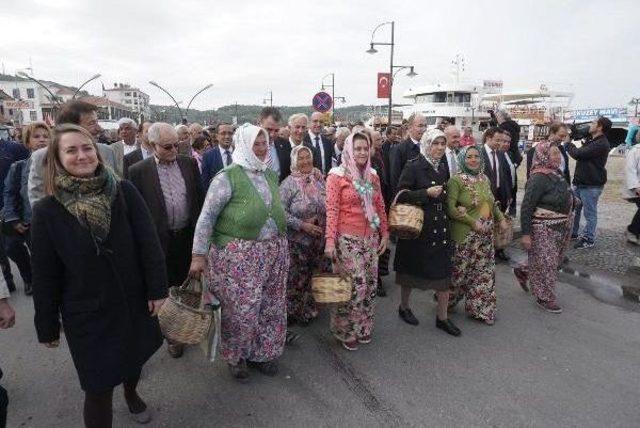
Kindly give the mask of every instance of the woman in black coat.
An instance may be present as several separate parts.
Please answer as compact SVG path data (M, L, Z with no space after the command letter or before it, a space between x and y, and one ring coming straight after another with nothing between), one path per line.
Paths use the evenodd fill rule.
M150 213L135 187L127 181L119 181L111 169L103 165L95 145L87 131L74 125L63 125L56 129L55 137L48 149L45 184L48 195L33 206L32 231L35 323L39 341L51 348L58 346L60 334L60 317L82 388L85 392L84 415L85 426L92 427L111 427L113 388L124 382L125 399L134 420L141 423L149 422L150 418L146 405L138 395L136 389L142 366L163 343L156 315L167 294L167 281L163 255Z
M420 236L414 240L398 239L393 268L396 272L396 281L401 287L401 302L398 315L406 322L416 326L419 322L409 307L409 299L413 288L436 290L438 305L436 320L436 327L454 336L459 336L462 332L448 319L447 311L451 273L452 243L450 238L449 223L445 210L446 192L445 185L449 178L449 171L446 160L442 160L446 147L446 138L441 131L434 129L425 133L421 140L421 155L407 162L401 174L398 184L398 202L415 205L423 208L424 222Z

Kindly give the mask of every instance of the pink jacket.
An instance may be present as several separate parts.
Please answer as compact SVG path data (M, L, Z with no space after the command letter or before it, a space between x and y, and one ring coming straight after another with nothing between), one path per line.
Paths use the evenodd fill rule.
M338 236L344 234L367 237L376 232L369 224L365 216L360 197L351 182L347 177L331 173L327 177L327 186L326 190L327 200L326 208L327 212L326 237L326 247L335 247ZM381 191L379 178L373 174L374 196L374 205L380 220L379 234L386 239L389 235L384 203Z

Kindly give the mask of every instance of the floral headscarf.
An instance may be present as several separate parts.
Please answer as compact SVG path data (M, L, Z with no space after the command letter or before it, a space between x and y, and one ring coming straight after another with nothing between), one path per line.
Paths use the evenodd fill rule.
M374 206L373 198L375 191L372 177L375 173L371 166L371 161L369 157L364 168L360 169L357 165L353 155L354 149L354 137L361 137L365 139L371 151L372 147L371 140L366 132L354 132L346 138L341 158L341 166L347 176L351 181L360 197L365 215L370 225L374 229L378 229L380 224L380 220Z
M304 150L308 151L311 156L311 160L313 161L313 152L308 146L300 145L293 148L291 152L291 174L290 174L298 186L306 196L313 196L313 194L319 193L323 188L324 178L321 171L313 167L311 173L304 173L299 170L298 165L298 159L300 152Z
M560 160L551 160L551 148L553 147L549 141L541 141L535 146L531 169L531 175L539 173L549 175L554 174L560 176Z
M436 139L441 138L446 141L446 137L444 133L438 129L431 129L424 133L420 141L420 150L422 154L427 160L428 162L432 164L435 170L438 171L440 163L442 158L436 159L432 157L430 153L432 144Z
M472 176L478 176L484 172L484 160L481 153L480 149L476 146L472 145L473 146L467 146L461 149L457 157L458 164L459 170L458 174L466 174ZM478 151L480 164L478 169L474 170L471 169L467 166L466 161L467 154L470 150L474 150Z
M234 150L232 156L233 163L239 165L248 170L264 172L267 169L270 162L270 150L267 150L267 156L264 161L260 160L255 154L253 150L253 146L256 139L261 132L265 135L268 144L269 138L267 131L257 126L247 123L245 123L236 130L233 137L233 142Z

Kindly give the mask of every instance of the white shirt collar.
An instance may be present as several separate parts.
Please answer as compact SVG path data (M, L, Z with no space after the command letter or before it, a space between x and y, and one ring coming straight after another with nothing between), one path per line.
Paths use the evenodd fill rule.
M419 145L420 145L420 141L417 141L411 137L410 138L411 140L414 144Z
M229 146L229 148L227 149L222 148L222 146L218 145L220 152L223 156L227 150L231 153L233 153L233 146Z
M293 148L299 145L300 144L296 144L290 136L289 140L291 147L292 148ZM302 144L302 143L303 142L299 143Z
M318 137L321 142L322 140L322 135L320 134L315 135L312 131L308 130L308 133L312 142L315 142L316 135Z

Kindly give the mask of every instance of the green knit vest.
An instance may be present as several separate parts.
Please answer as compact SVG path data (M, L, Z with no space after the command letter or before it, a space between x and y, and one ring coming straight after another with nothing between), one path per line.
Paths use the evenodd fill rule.
M274 219L280 235L284 234L286 230L286 219L284 210L281 204L277 176L272 170L265 170L265 176L271 192L271 209L269 210L262 198L242 167L234 164L224 169L229 179L232 189L232 197L218 217L213 234L213 241L220 249L234 239L254 240L258 238L260 231L270 217Z

